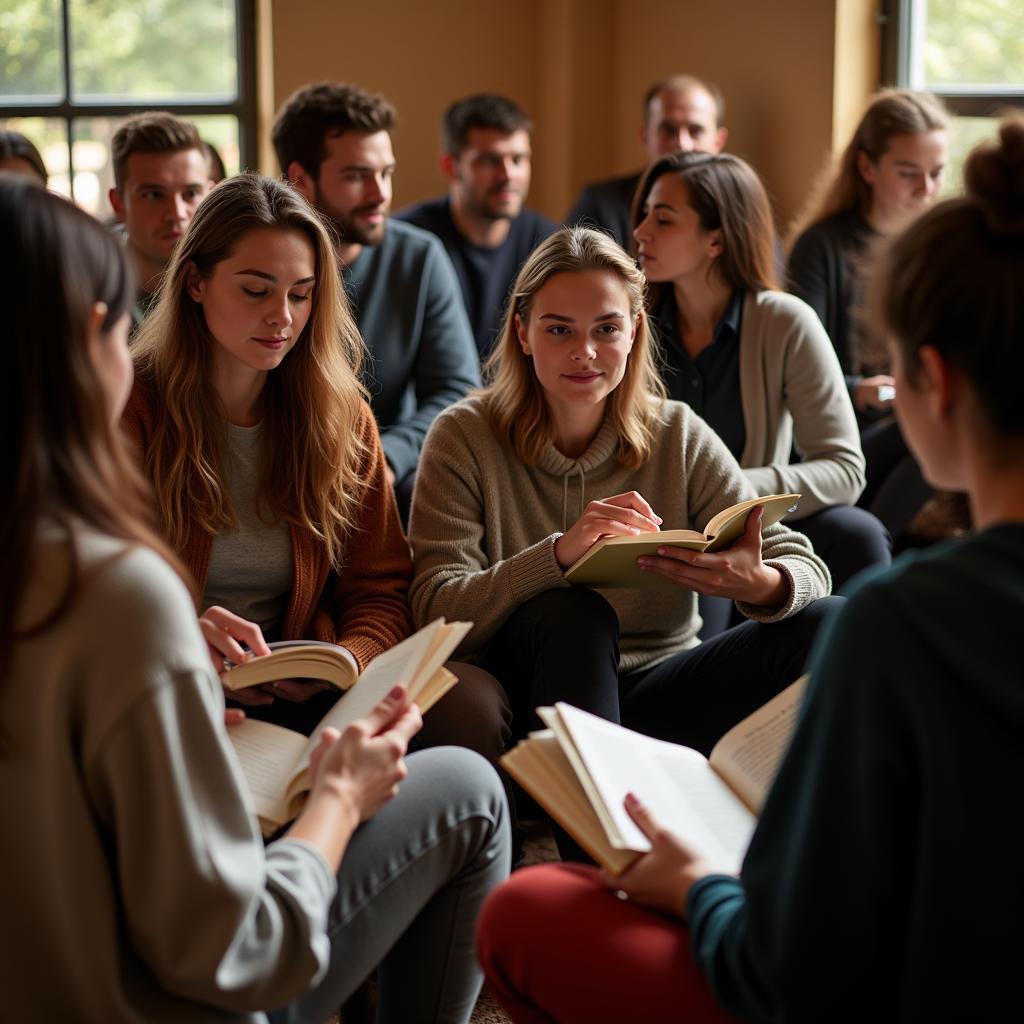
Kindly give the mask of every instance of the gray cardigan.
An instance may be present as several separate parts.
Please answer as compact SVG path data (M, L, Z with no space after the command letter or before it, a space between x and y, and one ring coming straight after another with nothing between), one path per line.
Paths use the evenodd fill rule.
M747 440L739 463L758 494L799 492L803 495L795 520L830 506L854 504L864 487L864 460L856 420L838 358L816 314L806 303L792 295L774 291L748 292L744 304L740 341L740 385ZM794 443L803 461L789 464Z

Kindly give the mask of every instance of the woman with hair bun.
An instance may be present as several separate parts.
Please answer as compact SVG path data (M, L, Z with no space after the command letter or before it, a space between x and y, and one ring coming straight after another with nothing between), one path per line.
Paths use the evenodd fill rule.
M788 289L815 309L836 349L861 426L866 462L866 485L858 504L878 515L896 538L930 494L891 417L893 380L886 364L883 346L865 339L861 322L863 261L873 241L898 229L933 203L941 189L946 162L948 114L933 94L888 88L874 95L836 166L791 230L792 247L787 266Z
M641 1005L650 1020L808 1022L1016 1020L1022 1003L1019 923L1024 912L1024 831L1024 677L1017 636L1024 617L1024 408L1019 395L1024 362L1024 118L1004 121L998 143L977 148L966 163L966 196L939 203L886 245L869 282L867 304L873 328L888 339L896 387L896 414L929 482L967 491L978 530L974 536L901 557L891 568L862 576L817 643L805 704L790 748L768 796L739 878L719 874L687 840L659 829L637 793L626 809L652 841L652 851L609 885L628 898L615 899L596 874L552 865L525 870L497 890L485 907L477 940L489 982L517 1022L632 1020Z

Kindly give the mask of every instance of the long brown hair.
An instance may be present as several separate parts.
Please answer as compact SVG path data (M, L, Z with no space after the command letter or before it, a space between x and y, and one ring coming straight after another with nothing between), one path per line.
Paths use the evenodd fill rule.
M609 413L618 433L618 458L621 463L635 469L650 457L658 415L665 391L654 361L653 340L644 308L646 283L643 275L622 248L605 233L580 227L563 228L538 245L518 273L506 311L502 333L484 368L487 386L480 392L498 431L527 465L535 465L554 433L549 410L530 358L520 348L515 320L517 316L527 324L535 296L550 278L561 273L576 273L595 270L611 272L623 283L629 299L631 319L639 321L623 379L611 394Z
M772 290L778 287L774 256L774 228L768 196L758 175L746 162L733 155L691 152L671 154L656 161L645 173L635 193L632 212L634 227L643 219L649 194L657 180L667 174L674 174L685 187L690 202L704 231L720 230L723 251L714 263L717 270L731 287L754 291ZM661 288L652 285L650 299L652 308L660 300Z
M917 134L947 129L948 115L940 100L930 93L898 89L884 89L872 97L849 143L831 168L827 170L813 189L807 204L791 225L787 240L790 245L808 228L836 214L854 212L866 217L872 201L871 187L864 179L857 165L859 153L863 152L872 163L876 163L888 149L891 137L902 134Z
M901 234L883 245L868 282L867 311L876 334L891 338L899 348L907 376L912 383L919 369L919 349L930 345L960 369L970 383L994 430L1003 436L1024 439L1024 405L1019 396L1024 373L1024 116L1018 114L1001 122L998 143L984 143L972 152L964 167L965 196L936 204Z
M155 486L163 530L177 551L182 549L191 521L213 535L234 526L237 520L226 485L224 413L212 383L212 341L201 305L191 300L186 287L192 267L207 278L249 231L268 228L297 231L310 241L315 255L315 282L309 319L298 341L281 365L268 375L263 394L263 420L270 449L260 484L260 503L290 524L308 530L322 542L335 569L340 567L348 532L354 523L365 485L360 472L365 453L357 428L365 393L357 377L363 350L361 337L345 298L331 235L319 216L293 188L275 179L246 173L222 181L200 204L166 271L158 303L136 336L134 355L139 379L158 396L157 424L146 457L146 469Z
M144 544L169 557L153 526L153 498L113 422L107 394L88 353L89 325L95 303L104 303L108 309L100 330L107 333L128 311L135 291L121 248L110 234L85 213L26 178L0 173L0 231L4 239L4 265L0 278L10 338L4 373L0 374L0 400L8 426L4 436L13 439L14 458L3 460L4 498L0 519L0 673L6 672L14 641L47 629L74 604L80 589L78 534L83 525L113 537ZM69 541L69 578L63 592L40 620L17 628L16 615L29 574L36 532L43 518L59 524Z

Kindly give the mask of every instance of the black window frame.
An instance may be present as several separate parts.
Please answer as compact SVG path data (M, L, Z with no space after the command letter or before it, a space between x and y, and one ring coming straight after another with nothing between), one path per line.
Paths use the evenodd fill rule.
M70 0L60 0L60 34L62 51L63 97L57 101L43 100L39 102L11 104L0 96L0 118L44 118L63 121L68 152L69 190L74 200L73 127L75 120L102 117L122 117L153 110L165 111L186 118L199 116L226 115L235 117L238 123L240 163L242 168L257 168L259 155L256 57L257 51L256 0L235 0L235 36L238 80L236 100L228 102L191 101L187 102L106 101L101 103L74 101L71 96Z

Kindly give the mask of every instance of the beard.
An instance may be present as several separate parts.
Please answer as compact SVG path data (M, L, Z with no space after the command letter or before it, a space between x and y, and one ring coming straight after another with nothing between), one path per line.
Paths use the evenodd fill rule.
M326 201L319 189L316 188L315 204L318 210L331 221L338 233L342 243L372 246L380 244L385 232L389 210L388 206L370 205L356 207L345 214ZM379 224L368 224L362 221L360 217L373 213L383 213L385 219Z

